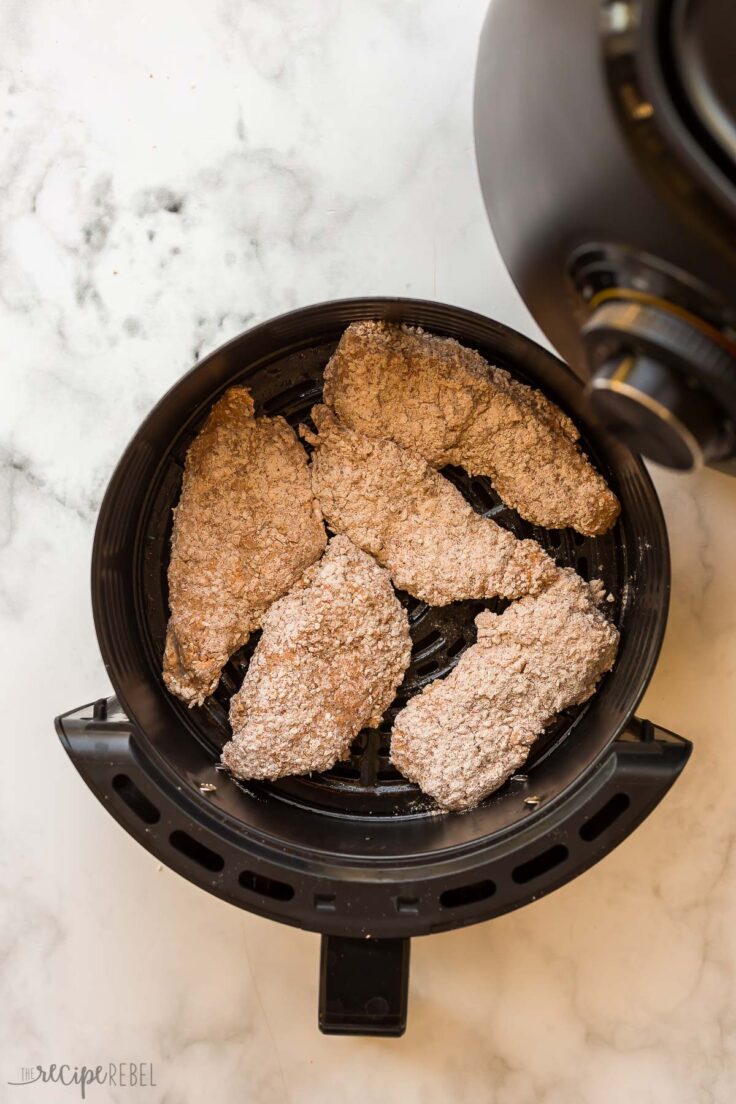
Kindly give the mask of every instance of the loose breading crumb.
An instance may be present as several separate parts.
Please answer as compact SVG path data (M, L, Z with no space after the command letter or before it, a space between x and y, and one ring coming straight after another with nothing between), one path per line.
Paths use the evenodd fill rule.
M603 597L602 583L587 584L571 569L564 569L543 594L523 598L499 615L484 610L476 619L478 639L462 656L448 677L433 682L396 716L391 739L391 760L398 770L448 810L468 810L503 784L525 761L534 742L558 712L587 700L593 693L600 678L614 663L620 634L596 607Z
M555 577L558 567L534 540L519 540L495 522L476 513L455 487L420 456L390 441L373 439L342 425L326 405L313 408L311 417L318 429L318 436L302 427L300 432L314 446L311 463L313 489L329 527L346 535L388 570L395 585L431 605L443 605L454 601L502 596L510 599L539 591Z
M290 592L271 607L263 620L263 632L239 692L231 699L230 718L234 738L223 748L222 761L239 779L270 779L328 769L348 753L351 743L364 726L376 726L392 701L410 661L411 643L407 614L395 596L387 573L343 535L332 538L321 561L309 568Z
M418 328L363 320L347 327L324 373L324 400L345 424L371 437L389 438L423 456L434 468L458 464L473 475L487 475L503 500L529 522L549 528L573 527L585 535L603 534L614 524L620 509L618 501L577 445L578 433L572 421L542 393L515 380L506 370L490 366L478 352Z

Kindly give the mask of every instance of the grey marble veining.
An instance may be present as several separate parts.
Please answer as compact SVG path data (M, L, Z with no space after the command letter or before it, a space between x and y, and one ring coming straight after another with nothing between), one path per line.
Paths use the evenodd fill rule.
M52 715L105 693L108 686L94 637L88 595L89 556L96 509L119 453L152 403L197 359L245 327L290 307L349 294L408 294L454 302L489 314L538 337L501 264L481 206L473 159L470 108L474 54L486 0L402 0L202 0L111 3L7 0L0 17L0 619L4 746L0 786L0 962L0 1100L31 1102L74 1100L74 1089L7 1085L22 1064L137 1060L155 1063L158 1088L136 1092L140 1101L310 1104L327 1100L434 1104L457 1098L511 1104L728 1104L736 1093L736 747L732 735L736 687L736 484L711 471L689 479L656 474L670 529L674 572L672 610L663 656L640 712L696 741L694 759L668 799L641 829L600 865L553 896L494 923L414 942L409 1030L401 1042L320 1038L315 1027L318 938L249 916L203 894L158 864L122 832L77 777L52 733ZM89 1090L90 1100L131 1101L132 1089Z

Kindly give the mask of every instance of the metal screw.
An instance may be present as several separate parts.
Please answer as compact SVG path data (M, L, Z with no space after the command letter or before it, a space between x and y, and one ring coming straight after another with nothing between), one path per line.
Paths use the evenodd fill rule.
M211 793L216 792L217 787L213 783L201 782L199 785L200 792L205 793Z

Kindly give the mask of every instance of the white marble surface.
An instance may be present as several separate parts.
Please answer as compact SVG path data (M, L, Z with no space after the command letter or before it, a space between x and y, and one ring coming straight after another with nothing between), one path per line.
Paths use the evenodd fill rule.
M115 460L144 413L194 359L253 322L308 301L366 293L413 294L467 305L537 335L504 271L487 228L475 178L470 120L471 71L485 0L184 0L5 0L0 31L2 138L0 153L0 622L4 750L2 754L0 1099L26 1104L77 1099L74 1089L6 1086L26 1063L144 1060L156 1064L156 1090L90 1090L89 1100L313 1104L327 1100L431 1104L455 1098L513 1104L730 1104L736 1092L736 747L733 740L736 652L736 484L710 471L690 480L657 475L672 538L674 569L672 614L661 662L641 712L696 741L695 757L670 797L634 836L586 876L531 907L480 927L414 942L409 1030L402 1042L321 1038L315 1027L317 938L242 913L199 891L158 864L119 829L77 777L53 734L52 716L107 692L90 616L88 569L95 512Z

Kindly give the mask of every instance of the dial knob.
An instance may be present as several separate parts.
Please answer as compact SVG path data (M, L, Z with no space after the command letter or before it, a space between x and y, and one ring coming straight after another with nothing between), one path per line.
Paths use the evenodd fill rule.
M618 437L636 451L657 462L674 469L686 471L696 468L719 454L722 446L721 422L715 405L701 392L690 387L672 370L651 357L625 354L607 361L594 375L588 386L589 402L596 416Z
M592 377L588 387L589 402L596 415L612 431L638 452L668 467L685 470L733 455L736 442L733 421L729 414L731 397L736 397L736 361L714 332L710 332L696 319L681 317L667 304L639 303L629 300L625 297L600 303L582 327Z

